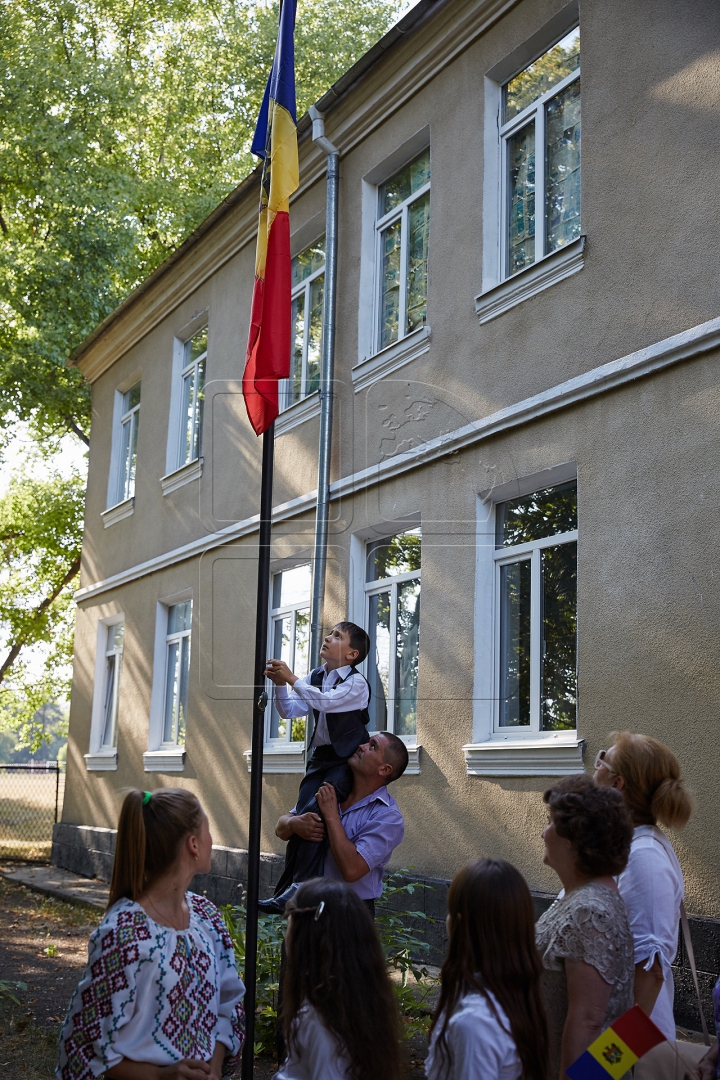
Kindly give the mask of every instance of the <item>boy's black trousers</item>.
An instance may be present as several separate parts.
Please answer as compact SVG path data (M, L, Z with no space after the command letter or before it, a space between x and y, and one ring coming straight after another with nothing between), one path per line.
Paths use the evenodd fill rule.
M335 788L339 803L345 801L352 790L353 780L352 772L348 764L348 758L338 757L331 745L322 745L314 748L299 790L296 812L299 816L309 812L320 813L316 799L317 792L323 783L328 782ZM320 842L307 841L293 834L287 843L284 869L273 894L278 897L291 883L305 881L322 875L324 860L328 845L327 838Z

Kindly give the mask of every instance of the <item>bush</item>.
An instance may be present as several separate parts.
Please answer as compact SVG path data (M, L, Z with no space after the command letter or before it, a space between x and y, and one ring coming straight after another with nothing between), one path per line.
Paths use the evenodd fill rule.
M376 918L376 925L388 966L401 973L400 984L393 983L408 1034L427 1029L429 1022L429 1011L425 1002L434 985L426 968L417 958L427 955L430 947L409 924L411 920L434 921L423 912L408 910L388 910L391 899L403 894L411 896L416 889L431 887L407 880L408 868L397 872L385 880ZM278 915L261 915L258 921L258 942L256 979L255 1054L275 1053L281 949L285 931L285 919ZM221 910L233 943L238 970L242 976L245 963L245 938L246 910L244 906L227 905ZM408 985L408 973L413 975L414 985Z

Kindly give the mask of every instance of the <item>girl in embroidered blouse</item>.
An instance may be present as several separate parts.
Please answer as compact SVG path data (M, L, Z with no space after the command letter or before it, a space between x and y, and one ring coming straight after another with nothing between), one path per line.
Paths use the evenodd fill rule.
M548 1080L548 1047L547 1024L541 994L542 964L535 945L533 903L527 884L518 869L500 859L482 859L464 866L453 879L448 894L448 954L441 972L441 994L432 1022L430 1048L426 1066L427 1080Z
M284 910L289 919L286 940L286 963L283 982L282 1028L288 1056L273 1080L400 1080L398 1012L379 938L366 904L344 883L330 879L314 879L302 884Z
M207 817L195 795L180 789L163 789L152 794L133 790L126 795L120 814L108 908L103 921L90 937L88 964L73 997L61 1032L57 1080L91 1080L103 1076L116 1080L217 1080L235 1070L244 1043L243 985L236 971L231 941L218 910L208 899L186 891L194 875L210 871L212 841Z

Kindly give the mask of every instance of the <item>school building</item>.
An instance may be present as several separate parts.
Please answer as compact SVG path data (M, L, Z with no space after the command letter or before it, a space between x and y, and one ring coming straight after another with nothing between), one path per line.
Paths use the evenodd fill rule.
M715 0L640 4L606 0L422 0L317 103L340 159L336 348L326 626L346 617L367 626L374 647L363 669L373 688L372 723L405 739L411 766L393 790L406 817L406 837L394 863L436 884L415 902L442 916L445 883L465 860L487 853L517 864L541 901L558 883L542 862L543 793L551 777L589 769L615 729L632 728L660 738L677 752L697 802L692 823L673 839L683 867L698 963L707 997L720 967L719 707L720 536L720 140L720 21ZM238 898L246 859L261 447L247 420L241 389L253 281L259 186L257 169L78 349L72 359L92 385L93 417L64 812L55 834L53 861L82 873L107 876L122 790L180 785L197 793L209 815L217 852L207 893L223 902ZM319 383L325 272L326 158L305 115L299 122L300 188L292 200L293 352L276 432L269 654L307 672L319 428ZM263 832L265 894L276 879L283 846L273 835L276 818L292 807L303 768L304 722L281 720L269 701L265 727ZM699 1028L683 953L678 959L678 1021Z

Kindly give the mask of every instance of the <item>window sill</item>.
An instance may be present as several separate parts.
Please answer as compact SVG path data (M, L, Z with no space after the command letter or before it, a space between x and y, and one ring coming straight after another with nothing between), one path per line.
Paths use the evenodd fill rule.
M585 740L577 738L576 733L570 733L570 738L566 733L561 737L551 736L544 739L534 738L497 739L477 744L469 744L462 747L465 758L467 775L484 776L561 776L585 772L582 758Z
M420 775L421 771L420 762L420 757L421 745L413 745L407 744L406 746L409 758L408 765L403 775Z
M263 774L271 773L276 774L305 774L305 758L304 754L305 746L304 741L294 749L289 748L280 750L265 748L263 752ZM251 772L252 762L252 754L249 750L244 752L244 756L247 758L248 772Z
M105 529L111 526L117 522L132 515L134 511L134 495L129 498L102 512L101 515Z
M586 235L553 253L501 283L475 297L475 309L481 323L486 323L564 279L583 269L586 243Z
M167 748L143 753L144 772L184 772L185 748Z
M318 390L285 409L280 413L275 422L275 437L279 436L310 419L320 414L320 396Z
M116 771L118 766L117 749L110 750L101 750L94 753L89 753L84 755L87 771Z
M204 459L200 457L177 469L163 477L160 480L163 496L201 477Z
M364 389L429 351L431 331L429 326L425 325L417 330L356 365L351 372L353 387L356 393Z

